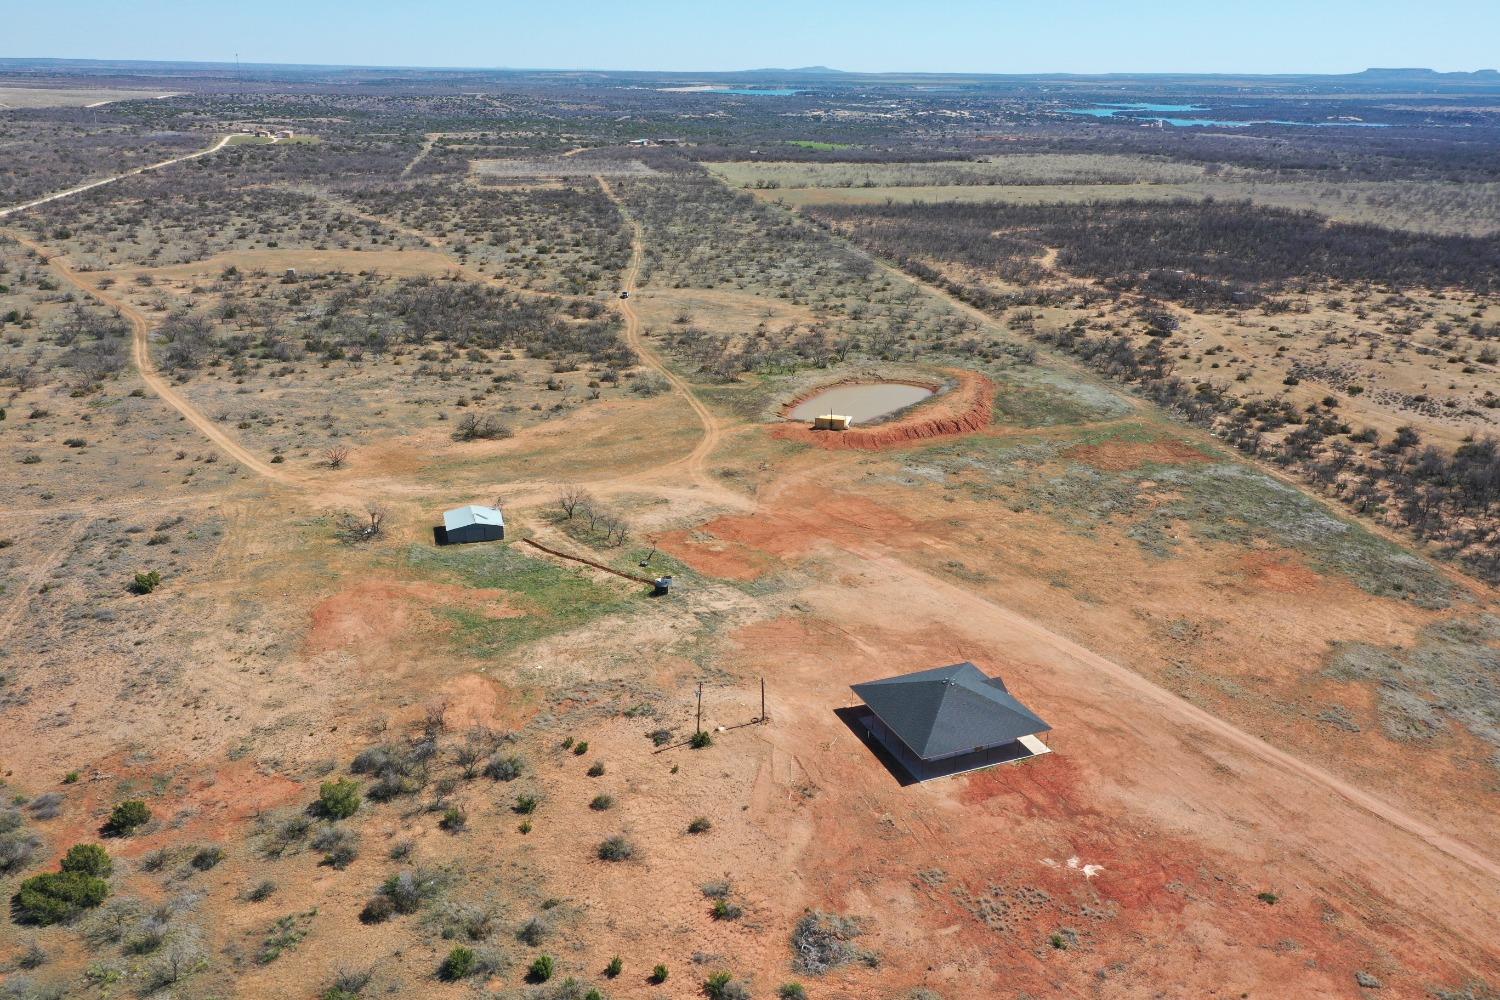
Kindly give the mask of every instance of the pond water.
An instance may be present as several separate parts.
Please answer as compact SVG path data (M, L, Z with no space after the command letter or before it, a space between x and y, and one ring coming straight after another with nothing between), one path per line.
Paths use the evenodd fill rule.
M1183 112L1207 110L1204 106L1137 103L1103 104L1088 108L1067 108L1064 113L1100 118L1112 118L1121 117L1147 122L1159 120L1175 127L1211 126L1216 127L1245 127L1255 125L1303 126L1316 127L1389 127L1384 123L1348 121L1234 120L1191 117L1163 117L1155 112Z
M838 384L797 404L786 414L792 419L810 421L817 416L831 413L850 416L852 423L863 423L914 404L934 394L933 390L919 386L896 383Z

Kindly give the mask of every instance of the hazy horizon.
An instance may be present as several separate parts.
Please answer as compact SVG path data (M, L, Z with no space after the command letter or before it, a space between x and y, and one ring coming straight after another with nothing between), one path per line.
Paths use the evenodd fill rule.
M1493 39L1500 36L1500 5L1461 0L1425 4L1334 0L1316 6L1271 0L1249 13L1172 0L1126 7L1089 0L1072 0L1047 7L963 0L921 13L889 0L834 0L816 6L768 0L750 10L708 9L678 0L662 0L627 10L592 2L572 6L565 17L528 5L457 2L435 12L406 3L292 2L279 0L211 12L180 0L152 0L125 8L98 0L77 0L64 23L53 8L29 6L11 14L0 56L11 58L230 63L438 69L549 69L561 71L711 73L826 65L845 72L1012 75L1193 74L1250 75L1340 75L1375 67L1426 68L1453 73L1496 67Z

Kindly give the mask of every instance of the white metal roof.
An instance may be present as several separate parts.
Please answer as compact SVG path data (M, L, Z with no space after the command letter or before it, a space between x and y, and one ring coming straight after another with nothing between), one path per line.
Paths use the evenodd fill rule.
M446 511L444 515L444 528L449 531L475 524L504 526L503 514L498 509L474 505L469 505Z

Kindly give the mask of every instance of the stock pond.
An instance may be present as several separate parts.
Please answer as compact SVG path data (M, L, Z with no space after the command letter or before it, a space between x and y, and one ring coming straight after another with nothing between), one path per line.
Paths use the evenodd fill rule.
M863 423L912 405L934 395L932 388L898 383L866 383L834 386L796 404L786 415L792 419L809 421L818 416L831 413L850 416L852 423Z

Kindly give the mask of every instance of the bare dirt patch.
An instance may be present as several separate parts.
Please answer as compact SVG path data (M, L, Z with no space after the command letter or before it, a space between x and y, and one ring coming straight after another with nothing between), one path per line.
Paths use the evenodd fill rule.
M1062 453L1063 457L1079 461L1098 469L1109 471L1128 471L1150 464L1176 465L1210 462L1214 458L1188 442L1175 438L1165 437L1148 442L1111 440L1100 443L1076 446Z
M419 619L427 619L435 608L457 606L471 610L487 619L500 619L524 616L524 612L509 606L506 592L494 590L480 590L428 582L401 582L387 577L363 580L322 600L313 608L310 630L304 645L309 653L319 653L342 649L377 650L398 643L413 631Z

